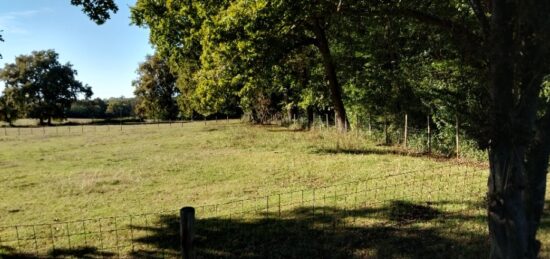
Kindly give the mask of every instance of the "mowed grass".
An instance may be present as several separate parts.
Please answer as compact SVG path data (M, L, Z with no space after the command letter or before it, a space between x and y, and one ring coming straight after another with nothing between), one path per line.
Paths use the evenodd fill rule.
M315 187L363 179L387 172L426 169L444 164L455 166L453 161L442 162L427 158L418 158L373 151L383 151L389 148L376 147L373 142L350 134L346 137L327 131L294 131L275 126L249 126L236 121L211 121L177 124L124 126L121 132L119 126L74 126L71 131L67 127L47 128L45 133L41 130L17 136L15 129L9 129L8 136L0 136L0 225L29 224L97 217L115 216L177 209L185 205L197 206ZM373 152L342 152L338 151L362 150L371 147Z

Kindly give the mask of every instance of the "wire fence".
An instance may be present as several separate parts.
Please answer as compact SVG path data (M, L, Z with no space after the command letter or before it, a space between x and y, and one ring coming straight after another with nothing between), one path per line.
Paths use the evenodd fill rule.
M457 127L456 132L448 134L439 134L438 129L419 129L404 125L402 121L381 123L374 121L365 122L357 121L351 131L345 131L346 135L369 139L380 144L400 147L403 151L419 153L430 153L442 155L448 157L454 156L459 157L463 154L472 158L484 160L485 152L477 149L471 140L464 139ZM126 133L139 132L145 129L184 127L186 123L193 122L216 124L229 123L229 118L224 119L183 121L128 122L115 124L89 124L71 125L0 127L0 137L54 136L62 136L81 135L99 133L115 133L119 132ZM273 116L269 123L288 125L293 127L304 128L308 123L307 118L299 117L290 120ZM335 130L334 121L325 120L322 116L314 117L313 122L310 126L312 130L326 131Z
M403 118L395 118L391 121L379 121L356 117L352 128L343 131L344 135L353 136L365 139L368 139L381 145L399 147L401 151L409 153L417 153L439 155L439 156L460 158L464 157L481 161L487 161L486 152L478 149L474 141L466 137L462 131L458 122L452 128L439 129L434 126L432 122L424 128L413 127L411 124L404 122ZM288 118L278 119L272 122L301 129L306 128L319 131L328 131L336 129L334 122L327 116L314 116L310 124L307 118L301 117L297 117L289 120Z
M131 122L107 124L91 124L69 125L43 126L28 126L6 127L0 127L0 136L8 137L45 136L65 136L98 133L121 132L126 133L146 129L183 127L188 123L192 122L211 123L230 123L229 119L223 119L225 120L191 121L167 121L145 122Z
M365 180L346 183L228 203L197 207L197 251L199 257L308 258L346 258L350 257L409 258L428 258L437 255L447 258L464 258L477 257L486 253L488 246L484 199L485 172L478 170L468 171L440 168L432 170L408 172L375 176Z
M436 167L428 170L394 171L381 172L360 180L209 205L196 206L195 245L198 258L346 258L350 257L377 258L486 258L489 248L485 200L487 172L483 169L469 169L449 167ZM7 258L14 257L40 258L49 257L127 257L172 258L181 257L180 220L177 210L146 214L31 225L0 226L0 255ZM546 222L550 220L545 213L538 237L543 243L542 258L550 256L550 228Z

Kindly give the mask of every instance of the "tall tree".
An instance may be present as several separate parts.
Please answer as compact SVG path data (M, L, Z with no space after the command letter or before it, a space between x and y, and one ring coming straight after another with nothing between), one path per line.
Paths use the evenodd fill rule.
M480 145L489 147L490 173L488 184L488 210L491 247L491 258L536 258L540 249L540 242L535 239L540 222L543 209L550 149L550 104L546 95L545 80L550 73L550 47L547 43L550 39L550 23L547 17L550 12L550 2L542 0L533 0L485 1L474 0L466 2L454 1L434 4L430 1L391 2L391 7L379 13L401 16L437 28L437 33L450 35L464 55L464 59L470 66L478 68L485 73L484 95L477 98L489 100L482 103L481 118L487 122L480 121L476 137Z
M331 33L337 30L353 30L352 23L342 22L342 20L354 17L354 14L341 12L339 1L326 0L317 2L305 1L234 1L212 18L212 22L202 27L203 31L209 33L204 35L203 54L203 61L208 62L211 57L212 53L222 52L221 57L239 57L236 61L242 63L240 71L249 72L254 68L261 67L265 68L277 63L288 54L294 50L311 46L317 49L324 72L325 81L335 113L337 127L341 130L348 128L348 122L343 100L341 83L337 75L338 71L334 57L331 42ZM217 62L223 67L225 62ZM207 70L213 66L206 66ZM247 75L251 78L256 75Z
M80 94L87 99L92 95L91 87L81 83L75 79L77 72L72 67L71 63L61 64L58 60L58 54L52 50L45 51L35 51L28 55L21 55L17 57L15 63L6 64L4 68L0 70L0 80L4 81L6 87L4 91L5 95L10 94L22 96L19 100L24 102L20 105L25 107L28 117L39 119L42 125L46 119L50 125L52 118L66 118L66 112L70 107L72 102L76 101Z
M143 63L140 64L137 70L138 75L138 79L133 82L134 89L134 93L137 99L136 109L138 110L138 114L151 118L168 119L175 119L178 115L178 107L176 101L178 90L176 86L176 76L171 72L166 60L163 59L156 55L148 55Z

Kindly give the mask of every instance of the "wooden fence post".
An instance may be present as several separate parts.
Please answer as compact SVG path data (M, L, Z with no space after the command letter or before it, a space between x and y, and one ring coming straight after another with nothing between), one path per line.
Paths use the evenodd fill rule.
M407 141L408 135L408 116L409 115L405 114L405 118L404 131L404 148L406 149L408 145Z
M325 117L326 117L326 128L328 129L330 125L329 124L329 117L328 112Z
M455 116L456 122L456 134L455 138L456 140L456 158L458 159L460 158L460 154L459 139L459 123L458 116Z
M387 119L385 116L384 121L384 133L385 143L386 145L389 144L390 140L389 142L388 130Z
M430 119L430 115L428 115L427 118L427 149L428 154L431 154L431 134Z
M359 132L358 132L359 130L360 120L357 112L356 117L356 125L355 127L356 137L358 137Z
M194 236L195 210L193 207L185 207L180 210L180 235L182 254L182 259L195 259L196 257L194 246Z

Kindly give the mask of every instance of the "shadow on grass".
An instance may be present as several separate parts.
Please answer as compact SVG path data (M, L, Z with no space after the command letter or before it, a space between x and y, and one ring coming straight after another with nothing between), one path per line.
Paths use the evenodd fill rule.
M92 258L104 258L115 257L117 254L110 252L103 252L98 250L98 248L89 246L81 247L70 249L53 249L48 252L46 256L42 255L38 255L27 253L19 253L13 248L5 246L0 246L0 258L10 259L13 258L30 259L45 258L85 258L83 259Z
M383 146L386 148L324 148L318 149L313 151L314 154L329 155L343 154L350 155L393 155L413 157L423 157L433 159L440 161L448 161L456 158L449 155L445 155L434 153L422 152L409 149L403 149L398 147L392 146Z
M234 214L230 217L201 218L200 210L198 211L195 229L197 258L486 258L488 254L488 241L483 218L470 213L449 213L439 210L437 205L425 203L418 204L405 201L392 201L386 205L374 208L343 209L328 206L316 207L298 207L289 211L272 211L268 213L258 213L256 217L249 218L245 215ZM128 254L120 255L100 251L92 246L76 249L56 249L47 254L52 257L99 258L110 257L161 258L177 257L179 253L179 220L177 216L161 215L155 224L130 226L134 231L148 234L132 239L139 248ZM9 258L34 258L33 255L16 254L14 249L0 247L0 257Z
M286 213L266 213L259 219L214 218L202 219L198 218L196 224L196 244L198 258L482 258L487 257L488 243L484 230L460 229L461 224L468 224L468 217L455 217L428 206L401 201L394 201L386 207L374 209L355 209L346 210L330 207L300 207ZM147 230L151 235L135 240L154 248L150 251L140 251L132 255L137 257L154 255L157 250L170 251L177 254L179 250L178 237L179 226L177 217L163 216L160 220L158 227L132 226L140 230Z

